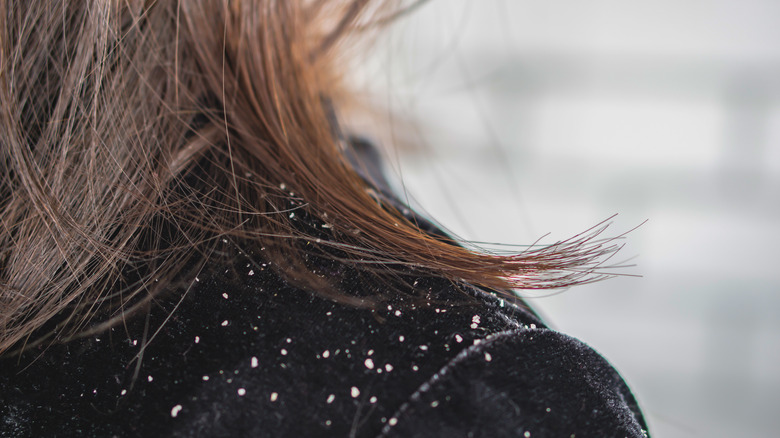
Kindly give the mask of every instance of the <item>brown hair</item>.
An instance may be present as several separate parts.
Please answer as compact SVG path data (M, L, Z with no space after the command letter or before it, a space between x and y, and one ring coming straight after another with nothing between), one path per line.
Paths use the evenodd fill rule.
M370 297L354 298L306 269L305 255L312 247L377 276L382 270L411 271L497 288L552 288L598 279L593 270L602 256L616 250L594 239L601 228L557 244L510 255L497 255L473 251L425 233L394 209L373 199L365 183L346 161L330 109L349 99L340 79L344 41L388 20L403 5L371 0L331 1L101 1L57 2L30 0L0 3L0 335L0 352L38 340L61 341L83 332L93 323L102 328L121 320L172 283L177 274L208 259L218 238L254 242L287 280L354 306L372 302ZM310 216L328 227L328 234L296 225L293 212Z

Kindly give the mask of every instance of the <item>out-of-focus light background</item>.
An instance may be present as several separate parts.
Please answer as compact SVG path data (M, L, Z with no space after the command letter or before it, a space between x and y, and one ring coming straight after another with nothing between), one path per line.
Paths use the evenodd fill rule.
M780 437L780 430L780 230L780 0L658 0L641 2L616 0L432 0L386 31L354 79L357 88L372 96L379 110L379 124L392 127L384 142L419 144L419 148L401 147L388 158L411 201L457 235L475 241L528 244L550 231L547 243L569 237L618 212L611 231L616 235L648 219L647 223L629 235L621 255L639 266L618 271L643 277L622 277L530 300L555 327L586 342L606 356L625 377L643 406L655 437Z

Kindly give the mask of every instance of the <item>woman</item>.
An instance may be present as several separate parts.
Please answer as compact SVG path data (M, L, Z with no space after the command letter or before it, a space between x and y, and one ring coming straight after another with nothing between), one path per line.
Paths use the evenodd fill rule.
M405 11L378 1L255 1L4 3L0 7L2 142L0 304L0 436L644 436L646 426L631 392L605 360L578 341L548 329L508 288L556 288L599 279L594 270L615 248L595 239L603 227L556 245L505 257L468 250L410 211L390 194L366 145L341 132L335 110L350 101L342 82L340 47Z

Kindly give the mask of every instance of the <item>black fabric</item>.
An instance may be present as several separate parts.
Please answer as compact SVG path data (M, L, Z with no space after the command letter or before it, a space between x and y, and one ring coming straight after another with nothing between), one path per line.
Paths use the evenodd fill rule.
M391 285L370 279L328 258L310 259L310 269L340 279L339 286L353 296L393 295L389 288L405 288L399 296L419 298L367 310L338 304L284 282L260 253L249 256L226 240L218 250L228 262L206 267L186 290L156 299L145 316L134 318L103 334L0 359L0 437L502 437L644 437L647 428L635 399L617 372L599 355L580 341L548 329L522 301L509 302L483 290L439 278L411 277ZM449 242L448 236L429 222L415 215L391 195L385 181L373 179L378 201L398 209L424 231ZM323 227L300 209L295 217L305 229ZM357 148L353 160L372 156ZM379 167L363 165L362 170L376 172Z
M0 365L0 437L212 436L217 437L268 436L424 436L641 437L646 426L634 399L618 374L596 353L576 340L547 329L531 311L474 288L453 285L441 279L420 278L412 287L435 298L438 304L372 310L351 308L325 300L283 283L271 268L238 257L234 266L211 267L180 300L176 295L155 303L148 318L137 318L102 335L4 359ZM464 300L464 292L477 300L475 304Z

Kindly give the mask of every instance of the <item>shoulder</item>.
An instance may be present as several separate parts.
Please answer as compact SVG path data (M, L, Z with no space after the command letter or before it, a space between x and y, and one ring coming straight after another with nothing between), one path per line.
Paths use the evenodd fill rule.
M436 279L421 279L413 286L417 295L431 293L441 299L423 304L364 309L344 306L287 285L264 266L249 264L227 267L217 275L199 279L184 297L156 302L146 318L140 318L99 337L85 339L0 364L0 401L3 406L0 436L44 436L55 430L74 430L81 436L158 436L250 436L272 432L278 436L446 436L447 430L500 436L511 431L544 431L556 424L566 424L573 430L602 430L639 431L642 421L628 389L614 370L594 351L575 340L545 328L531 311L482 291ZM357 283L355 287L379 287Z
M560 436L647 437L646 426L634 398L622 379L603 357L578 340L545 328L526 328L495 333L464 350L416 391L397 413L392 425L384 428L383 437L445 436L449 433L470 436Z

